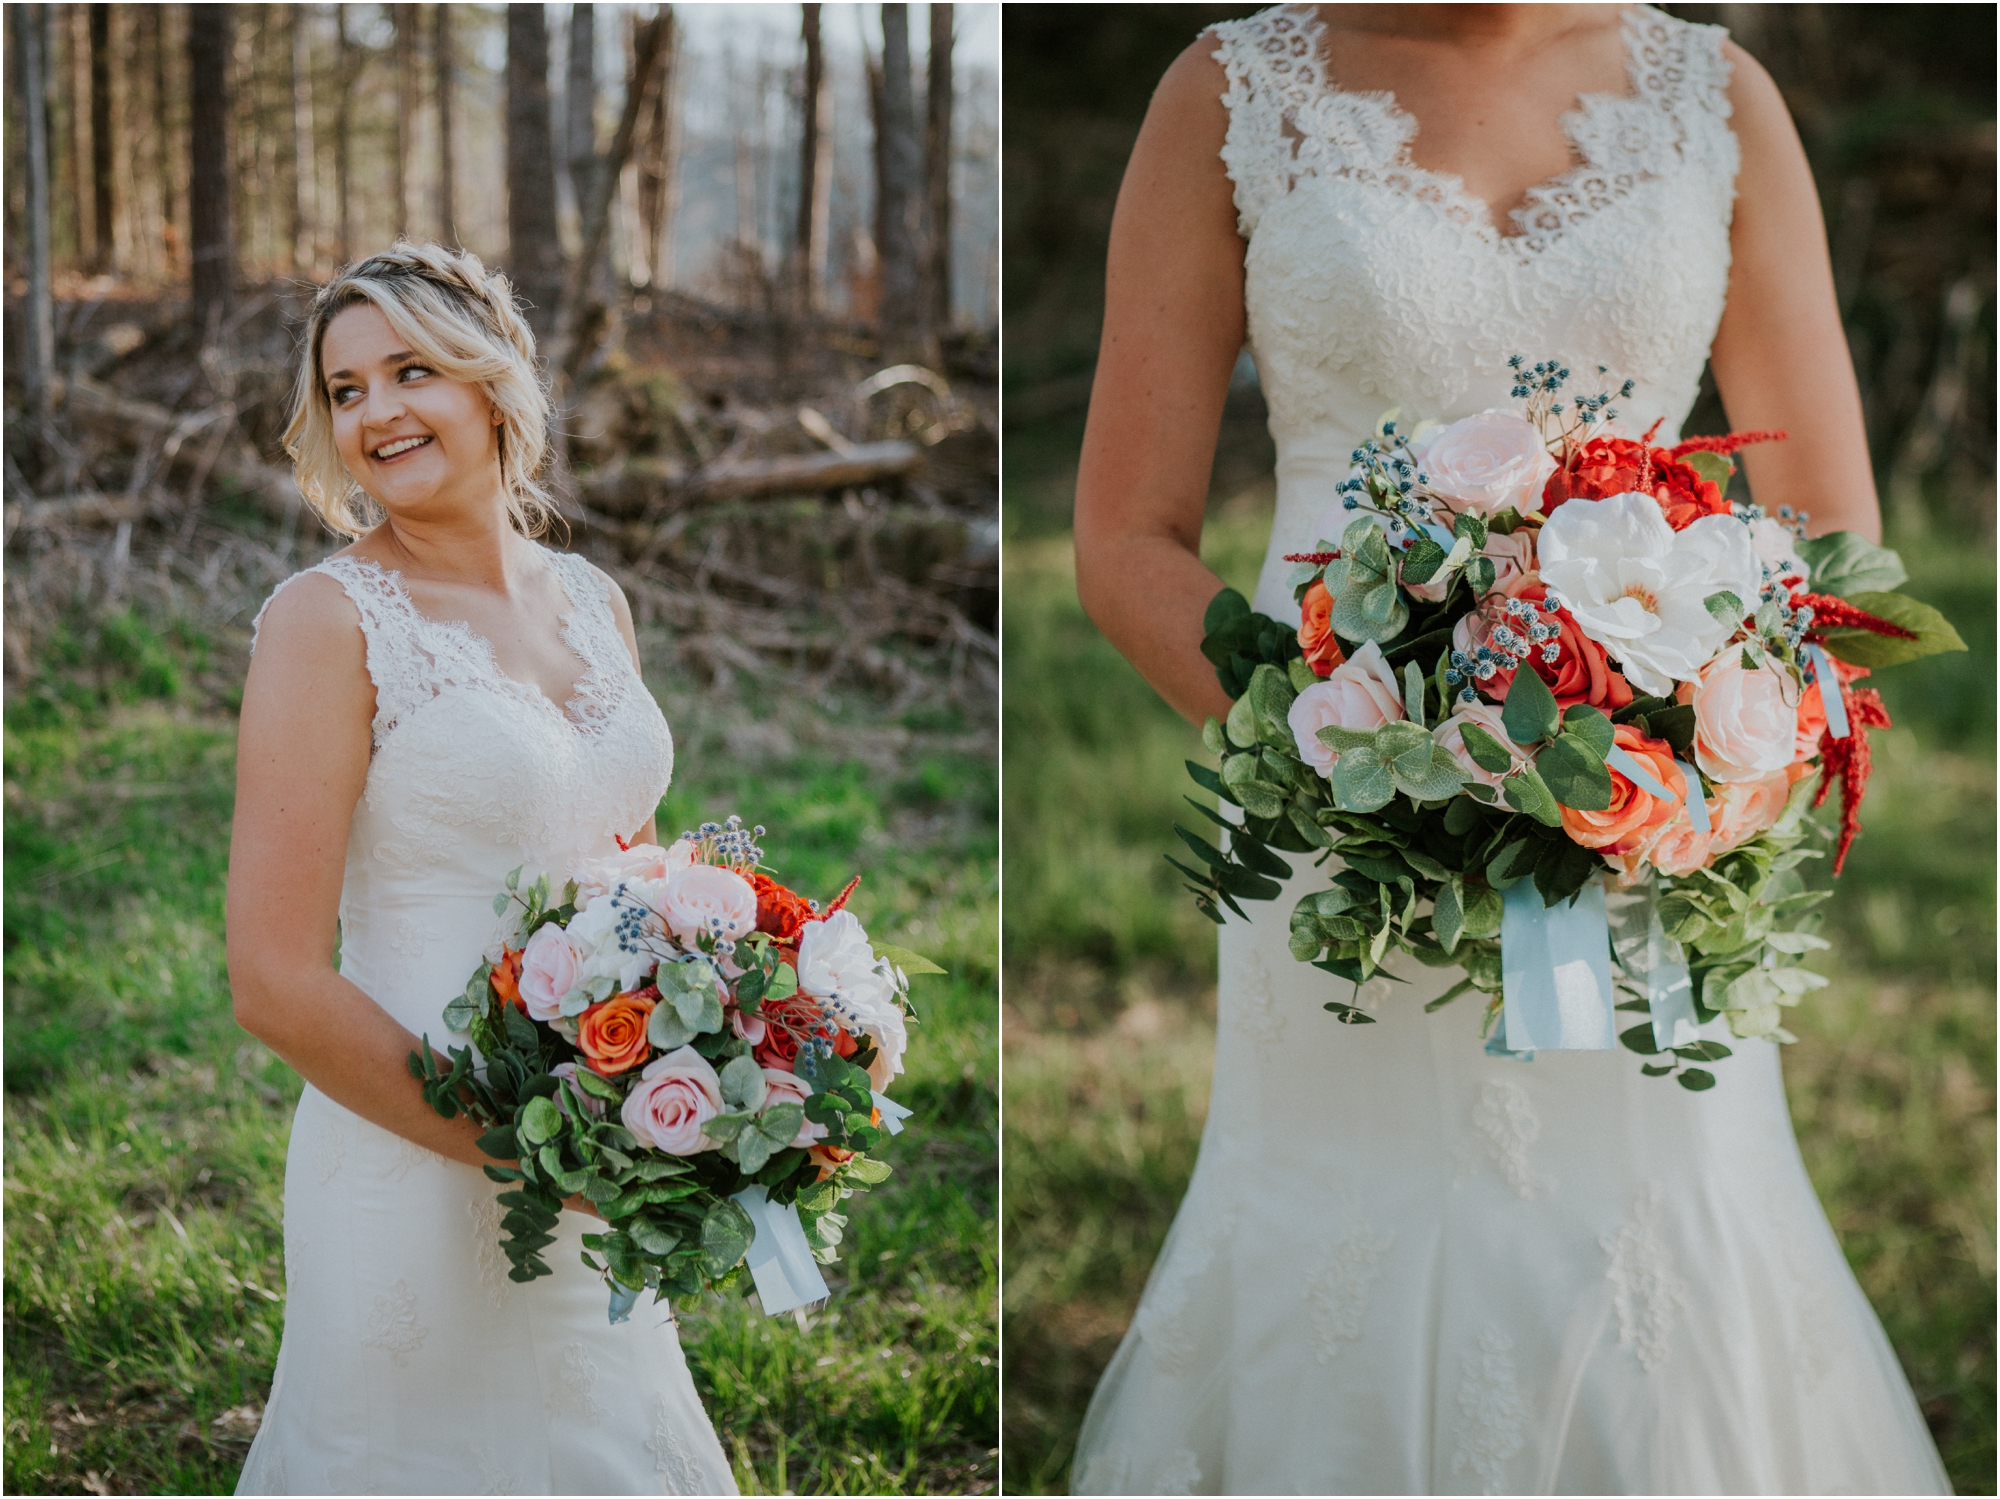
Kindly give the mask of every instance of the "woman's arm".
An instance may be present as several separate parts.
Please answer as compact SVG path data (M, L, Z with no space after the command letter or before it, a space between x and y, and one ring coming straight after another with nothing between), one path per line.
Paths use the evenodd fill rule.
M1244 342L1243 255L1231 190L1220 156L1227 125L1224 72L1206 38L1180 55L1154 96L1123 179L1111 229L1103 331L1077 485L1074 527L1079 597L1096 625L1168 701L1192 721L1227 714L1229 701L1199 648L1204 610L1222 583L1198 557L1205 501L1228 379Z
M1746 448L1740 455L1758 503L1774 513L1781 504L1808 511L1813 534L1845 529L1879 540L1881 527L1859 392L1838 310L1820 205L1802 145L1777 87L1759 64L1733 42L1724 47L1735 68L1730 93L1742 160L1731 237L1733 259L1726 308L1712 348L1711 365L1733 429L1786 429L1789 440Z
M463 1117L445 1121L426 1104L405 1060L420 1040L331 965L349 825L367 775L374 697L355 609L334 580L309 575L281 591L264 616L243 696L227 906L227 958L236 1019L329 1098L381 1127L455 1160L474 1165L487 1161L474 1145L481 1129Z

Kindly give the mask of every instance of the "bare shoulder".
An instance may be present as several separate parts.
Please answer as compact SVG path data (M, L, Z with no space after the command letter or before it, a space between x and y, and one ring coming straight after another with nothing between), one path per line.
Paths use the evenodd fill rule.
M1227 72L1220 58L1221 40L1212 32L1205 32L1177 56L1156 87L1147 118L1148 129L1157 124L1179 131L1211 133L1218 147L1227 127L1227 112L1222 100L1228 86Z
M360 629L360 613L339 582L325 573L303 572L281 584L266 605L259 622L253 662L273 653L290 657L333 660L350 653L357 664L365 664L365 642Z
M1767 150L1795 140L1796 134L1788 107L1776 83L1757 59L1733 40L1725 37L1721 48L1724 59L1731 65L1729 92L1732 113L1731 122L1745 151Z

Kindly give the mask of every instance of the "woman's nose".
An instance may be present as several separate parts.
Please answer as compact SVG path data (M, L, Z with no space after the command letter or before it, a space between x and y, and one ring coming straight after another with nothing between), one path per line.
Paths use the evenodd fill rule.
M363 417L365 427L380 427L393 422L405 413L405 404L401 401L399 389L392 384L387 386L375 385L370 388L365 398Z

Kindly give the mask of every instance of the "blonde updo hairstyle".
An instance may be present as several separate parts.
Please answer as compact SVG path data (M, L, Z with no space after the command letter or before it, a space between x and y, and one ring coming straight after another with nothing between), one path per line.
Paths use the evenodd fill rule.
M325 331L339 312L364 303L375 305L417 360L447 378L481 388L503 419L497 428L502 479L509 516L523 534L535 537L547 529L554 514L551 497L539 480L550 455L551 404L546 384L538 372L533 336L516 305L512 288L504 274L489 272L472 252L402 242L342 270L315 295L309 310L285 447L294 461L298 486L307 504L335 533L358 538L380 519L380 509L355 480L339 454L321 362Z

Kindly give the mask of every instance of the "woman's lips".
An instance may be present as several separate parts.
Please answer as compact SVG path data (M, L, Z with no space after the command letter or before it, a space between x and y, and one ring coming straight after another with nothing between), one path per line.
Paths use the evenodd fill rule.
M432 437L427 435L419 437L399 439L381 445L370 455L376 463L389 464L420 450L431 443ZM398 449L390 454L387 449ZM408 443L407 447L399 446Z

